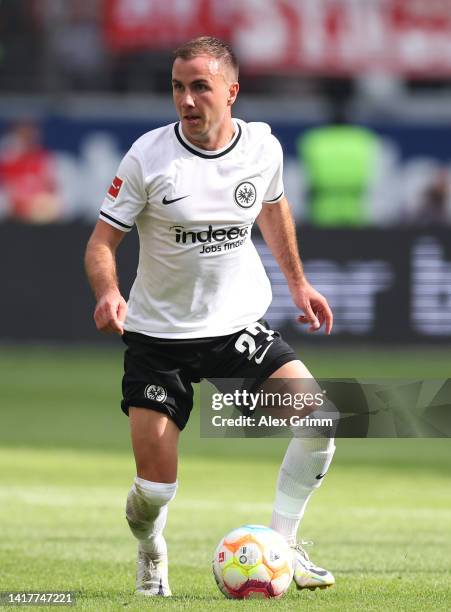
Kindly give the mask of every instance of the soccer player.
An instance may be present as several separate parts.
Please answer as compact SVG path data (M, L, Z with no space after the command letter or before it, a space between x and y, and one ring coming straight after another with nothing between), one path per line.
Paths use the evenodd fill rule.
M255 220L286 278L294 303L302 312L298 318L313 332L324 325L327 334L332 330L332 313L325 298L306 281L299 255L293 222L283 188L281 146L266 123L248 123L232 117L231 109L239 90L237 61L229 46L216 38L200 37L176 49L172 73L173 98L180 121L143 134L125 155L101 208L100 217L86 248L86 271L97 301L94 317L98 330L120 334L127 346L124 363L122 410L129 416L137 474L127 498L126 517L132 532L138 541L137 592L151 596L170 596L167 547L163 534L169 505L177 491L177 441L188 420L193 402L192 383L204 378L244 377L263 382L269 378L311 379L311 374L284 340L262 318L271 300L270 284L250 236ZM335 582L331 573L313 564L296 540L297 529L311 493L321 485L335 450L333 439L319 437L306 439L294 437L290 442L278 476L271 527L283 535L293 548L296 584L300 588L327 587ZM135 223L139 232L140 252L136 278L127 303L121 295L116 274L115 255L118 244Z

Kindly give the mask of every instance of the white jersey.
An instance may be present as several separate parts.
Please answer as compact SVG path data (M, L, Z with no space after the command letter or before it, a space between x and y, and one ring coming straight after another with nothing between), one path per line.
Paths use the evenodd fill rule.
M137 140L123 159L101 208L100 219L123 231L130 231L135 223L139 234L140 248L137 275L130 294L124 329L156 337L180 339L218 336L234 333L262 317L271 302L271 287L258 254L251 240L251 230L264 202L275 203L283 197L282 166L282 148L267 124L246 122L234 119L235 135L228 145L220 150L208 151L195 147L184 137L179 122L150 131Z

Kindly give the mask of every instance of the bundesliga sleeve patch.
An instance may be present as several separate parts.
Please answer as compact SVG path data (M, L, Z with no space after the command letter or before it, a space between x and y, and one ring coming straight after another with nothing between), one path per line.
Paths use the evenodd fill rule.
M116 176L107 192L111 199L115 199L117 198L122 187L124 181L120 178Z

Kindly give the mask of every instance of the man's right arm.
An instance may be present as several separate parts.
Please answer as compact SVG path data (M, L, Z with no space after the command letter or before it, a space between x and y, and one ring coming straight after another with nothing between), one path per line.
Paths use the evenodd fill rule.
M127 304L120 292L116 270L116 249L124 236L123 232L103 221L99 220L88 242L85 255L85 267L88 279L96 299L96 305L94 313L94 319L98 330L103 332L123 334L123 326L127 309Z

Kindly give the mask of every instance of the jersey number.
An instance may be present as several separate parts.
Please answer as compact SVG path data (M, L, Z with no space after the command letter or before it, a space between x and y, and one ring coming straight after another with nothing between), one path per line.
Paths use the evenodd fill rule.
M236 341L235 348L241 353L249 352L248 358L249 360L254 357L258 349L254 337L262 332L266 334L266 341L271 343L262 354L259 358L255 358L256 363L260 363L263 359L264 355L271 345L274 339L274 331L266 328L258 322L246 327L246 332L240 335Z

